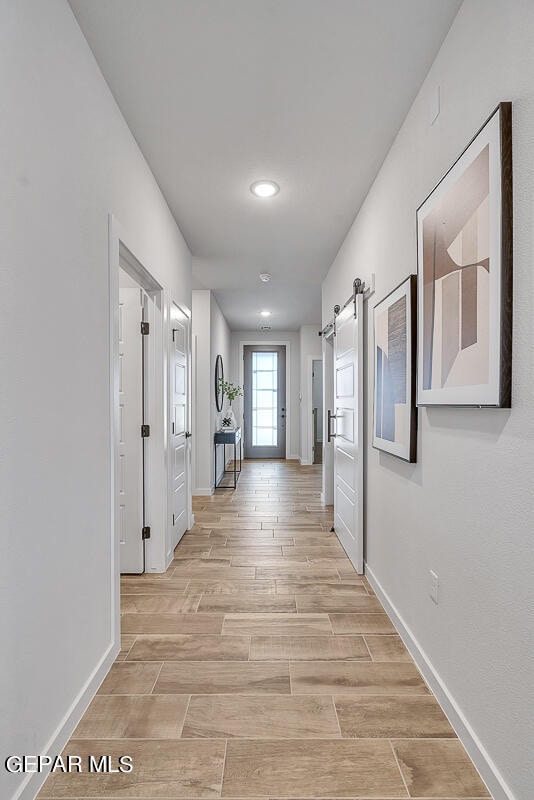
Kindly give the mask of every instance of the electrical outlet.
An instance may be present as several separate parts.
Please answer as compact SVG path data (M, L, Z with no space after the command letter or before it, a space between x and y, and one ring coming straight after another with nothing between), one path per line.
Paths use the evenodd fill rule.
M430 570L430 581L429 594L433 602L438 606L438 600L439 580L438 575L432 570Z

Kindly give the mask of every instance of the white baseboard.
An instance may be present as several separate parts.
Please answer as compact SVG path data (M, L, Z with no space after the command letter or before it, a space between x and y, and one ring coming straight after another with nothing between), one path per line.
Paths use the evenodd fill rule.
M425 652L367 563L365 563L365 574L418 667L425 680L436 697L448 719L487 786L494 800L518 800L511 790L471 726L446 685L439 675Z
M288 455L290 456L286 456L286 460L300 460L298 455Z
M320 501L324 506L325 504L325 493L322 491L320 495Z
M194 488L192 491L192 496L211 496L214 492L214 491L213 487L210 487L206 488Z
M302 466L309 466L313 465L313 462L311 460L307 459L299 459L301 467Z
M120 651L120 641L110 645L80 691L46 745L38 754L54 756L60 754L80 721ZM45 781L49 773L33 773L28 775L21 785L16 791L10 800L34 800Z

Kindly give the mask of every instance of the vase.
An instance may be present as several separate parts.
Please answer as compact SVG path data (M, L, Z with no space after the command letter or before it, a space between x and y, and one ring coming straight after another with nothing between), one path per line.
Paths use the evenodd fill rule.
M221 430L233 430L237 427L234 412L230 403L222 413L221 422Z

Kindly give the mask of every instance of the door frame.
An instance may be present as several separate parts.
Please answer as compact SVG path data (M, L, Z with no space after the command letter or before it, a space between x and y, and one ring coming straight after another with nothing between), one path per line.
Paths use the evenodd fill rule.
M290 444L291 440L291 408L290 410L292 385L291 384L291 342L287 340L263 340L243 340L239 342L238 359L238 372L239 376L238 381L239 385L244 386L244 347L247 346L263 345L286 346L286 452L286 460L291 460L291 454ZM244 403L241 402L240 412L241 418L241 427L243 427L244 421Z
M193 389L192 372L192 363L193 359L191 313L171 297L165 309L166 315L166 328L168 348L165 353L165 384L164 391L167 411L165 415L166 425L165 437L166 441L166 478L167 486L166 495L168 512L166 516L164 561L166 570L173 558L172 550L168 547L174 536L172 513L173 489L173 480L170 459L172 440L172 385L170 349L172 340L172 319L171 310L174 305L178 310L187 319L185 348L187 360L187 399L185 428L187 432L192 432L192 393ZM192 447L191 438L185 437L185 460L186 510L187 518L186 531L194 525L194 517L192 509Z
M253 363L252 356L254 352L265 353L273 352L277 354L277 374L280 378L280 385L283 389L283 396L284 408L280 402L280 393L277 388L277 419L287 419L288 396L286 383L287 379L286 361L287 357L287 348L283 345L276 345L270 342L263 345L244 346L243 351L244 357L243 361L244 373L243 388L245 392L245 382L247 377L246 360L244 350L248 347L252 347L249 351L250 357L250 385L252 389ZM250 403L250 420L252 424L252 397L247 404L245 394L243 400L243 420L244 424L243 431L243 457L247 458L246 453L256 447L260 449L268 449L272 446L264 445L253 446L251 434L247 429L245 417L248 403ZM283 444L284 460L287 456L287 442L285 436L277 438L278 444L272 449L281 449ZM279 456L258 455L260 456L247 456L260 461L273 458L278 460ZM279 364L283 358L283 369ZM287 427L284 423L284 432ZM277 434L280 429L277 426Z
M300 463L304 466L309 466L314 464L314 439L313 416L313 362L318 361L323 362L323 355L319 356L315 355L307 355L305 362L305 374L302 383L303 391L301 401L301 454ZM323 368L323 413L324 411L324 366ZM324 439L324 424L323 426L323 441ZM323 455L324 453L324 440L323 442Z
M321 400L324 401L324 377L323 354L321 357L313 356L308 356L308 389L310 401L309 410L309 430L308 439L311 464L315 464L315 441L314 436L313 413L314 404L313 401L313 368L314 362L321 362L321 373L322 377L321 396ZM322 424L323 439L321 443L323 447L323 462L324 460L324 427ZM321 417L321 424L323 423L324 411L323 406Z
M333 413L334 399L334 334L333 329L322 337L323 367L323 460L321 501L326 505L333 505L334 501L334 446L332 442L328 443L328 425L327 412L329 408Z
M146 572L165 572L165 542L166 536L168 499L166 434L167 430L167 362L165 333L168 326L168 294L151 273L132 239L112 213L108 215L109 311L109 412L110 526L111 534L110 551L112 624L115 642L120 633L120 571L119 548L119 462L118 454L119 412L119 266L126 270L154 300L156 314L147 349L149 377L146 398L151 435L146 441L146 511L152 537L145 542L145 556Z

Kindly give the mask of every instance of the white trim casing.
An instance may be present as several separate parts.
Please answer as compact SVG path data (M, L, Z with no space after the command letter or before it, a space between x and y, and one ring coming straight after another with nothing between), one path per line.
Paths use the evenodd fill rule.
M167 299L165 304L166 314L166 320L164 328L164 341L168 343L164 350L165 361L164 374L165 378L164 395L166 399L166 405L164 414L165 428L163 435L165 443L166 505L167 510L165 532L165 569L161 571L167 570L173 558L174 549L177 543L173 543L174 531L172 511L173 493L173 480L170 460L172 434L171 430L172 402L171 394L172 390L171 372L172 368L169 348L172 340L172 311L173 305L187 320L186 326L187 390L186 430L194 433L193 424L193 399L194 395L193 370L193 352L192 319L191 312L166 293ZM185 472L186 494L186 531L194 525L194 518L192 508L192 485L194 481L193 474L192 451L191 438L185 437ZM183 537L185 530L180 536L178 541Z
M334 501L334 475L333 452L333 443L328 443L327 416L327 409L334 409L334 358L333 335L327 337L322 337L323 371L323 455L322 484L321 501L327 505L332 505Z
M115 606L119 606L119 576L120 570L118 536L119 527L117 498L119 494L118 449L119 426L118 413L119 400L118 387L119 364L118 347L118 270L122 264L144 290L156 299L156 317L152 332L153 336L148 353L149 388L146 395L148 420L151 427L151 436L146 441L146 504L147 522L151 528L151 538L145 542L145 572L150 573L160 573L166 571L166 532L170 502L169 494L166 432L168 415L168 401L166 391L166 368L168 357L168 340L165 334L168 316L168 294L144 265L150 263L143 256L133 237L125 231L114 216L110 214L109 239L110 297L110 314L116 321L110 332L110 346L111 426L110 439L112 476L111 499L114 510L112 522L113 551L115 555L112 579L116 584ZM114 610L117 617L117 636L119 635L118 618L120 611Z
M313 381L312 376L314 360L320 360L317 356L307 355L305 363L305 375L301 377L301 403L300 407L301 415L301 465L305 466L313 464L313 424L312 420L313 406Z
M239 377L238 382L242 387L244 383L244 346L265 345L286 346L286 460L299 460L299 455L287 455L290 453L291 431L291 424L292 424L290 407L292 394L291 373L291 342L288 340L242 340L238 342L239 346L238 353L238 365ZM243 418L243 405L241 402L240 409L241 418Z
M368 564L365 562L365 574L424 678L439 703L460 740L488 788L494 800L519 800L512 792L484 747L448 688L434 667L430 659L424 650Z

